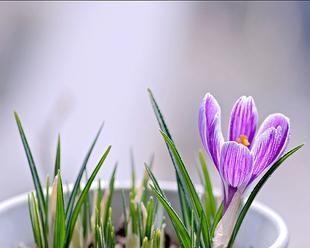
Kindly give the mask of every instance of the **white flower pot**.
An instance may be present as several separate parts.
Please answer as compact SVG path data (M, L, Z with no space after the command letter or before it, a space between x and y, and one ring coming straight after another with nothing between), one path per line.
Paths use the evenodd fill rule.
M280 216L267 207L262 204L255 202L252 206L246 217L244 222L241 227L235 245L238 248L288 248L288 233L286 225ZM27 244L32 244L33 240L27 205L27 194L22 194L0 203L0 248L16 248L18 243L22 241ZM116 224L122 213L121 190L122 188L128 190L130 185L129 183L116 183L115 188L115 194L113 200L113 214ZM172 205L178 209L178 196L175 183L165 182L160 182L160 186L164 189ZM169 220L167 218L168 227L167 231L174 237L174 232L171 228ZM96 185L93 185L92 189L96 189Z

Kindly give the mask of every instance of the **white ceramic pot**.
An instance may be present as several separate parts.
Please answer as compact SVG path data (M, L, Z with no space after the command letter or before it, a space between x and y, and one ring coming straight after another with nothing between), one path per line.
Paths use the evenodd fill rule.
M286 225L280 216L270 209L262 204L255 202L249 211L242 225L235 243L235 247L240 248L288 248L288 233ZM27 206L27 194L22 194L0 203L0 248L16 248L18 243L22 241L27 244L31 244L33 241L32 231ZM129 190L130 184L128 183L116 183L115 188L115 194L113 200L113 215L117 225L117 217L119 218L122 214L121 189ZM175 183L165 182L160 182L161 187L165 190L166 194L172 205L178 209L178 196ZM173 231L168 220L168 227L167 231L173 236ZM93 185L92 189L96 189L96 185Z

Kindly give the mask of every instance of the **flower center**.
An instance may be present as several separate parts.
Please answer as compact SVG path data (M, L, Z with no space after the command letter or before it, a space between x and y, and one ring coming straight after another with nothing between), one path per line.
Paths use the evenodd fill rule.
M249 140L248 142L248 137L245 135L240 135L239 139L238 137L236 141L240 144L244 144L243 145L248 147L250 144Z

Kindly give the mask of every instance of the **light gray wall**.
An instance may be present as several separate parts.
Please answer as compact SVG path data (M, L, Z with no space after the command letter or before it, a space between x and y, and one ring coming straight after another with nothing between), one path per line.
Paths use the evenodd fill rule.
M306 142L304 149L291 159L278 171L260 194L259 198L280 213L288 224L291 234L291 247L304 247L310 244L306 234L310 217L308 208L310 201L309 194L310 156L308 148L310 119L309 114L310 93L309 76L310 5L306 3L217 3L213 2L180 3L0 3L0 16L0 150L1 164L0 185L0 200L32 188L31 178L13 117L12 111L17 110L20 114L42 176L52 172L57 134L61 132L63 173L66 181L72 181L76 175L85 153L101 122L106 120L101 139L90 162L91 169L108 144L113 144L111 156L101 174L101 178L108 178L115 160L119 162L118 180L129 178L129 148L133 147L140 176L145 162L155 152L155 173L162 179L174 180L174 174L147 97L146 88L152 88L186 162L196 181L195 162L198 149L202 147L199 138L197 124L198 109L202 97L208 91L213 93L222 105L223 129L225 134L231 107L240 94L251 95L255 98L261 122L269 113L282 112L291 118L292 129L291 146ZM210 163L213 178L218 182L217 176Z

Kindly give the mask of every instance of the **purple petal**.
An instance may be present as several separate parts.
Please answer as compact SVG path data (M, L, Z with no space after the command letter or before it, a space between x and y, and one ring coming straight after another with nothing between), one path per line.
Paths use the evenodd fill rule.
M243 145L233 141L229 141L224 143L222 147L221 152L219 172L223 181L227 183L230 186L234 188L238 188L242 191L249 181L252 175L253 167L253 158L249 149Z
M221 122L220 118L221 114L221 110L219 105L216 100L211 94L207 93L204 98L201 105L199 113L199 129L202 142L206 150L209 154L217 168L219 167L220 149L224 141L221 129Z
M270 166L282 155L286 148L288 143L289 138L290 124L288 118L282 114L274 114L267 117L260 128L256 137L251 151L253 155L254 161L254 168L253 175L251 181L261 174L266 168Z
M246 136L250 144L252 143L256 130L258 118L258 115L254 100L250 95L250 97L242 96L236 102L232 110L231 115L229 127L229 141L236 141L242 135Z

